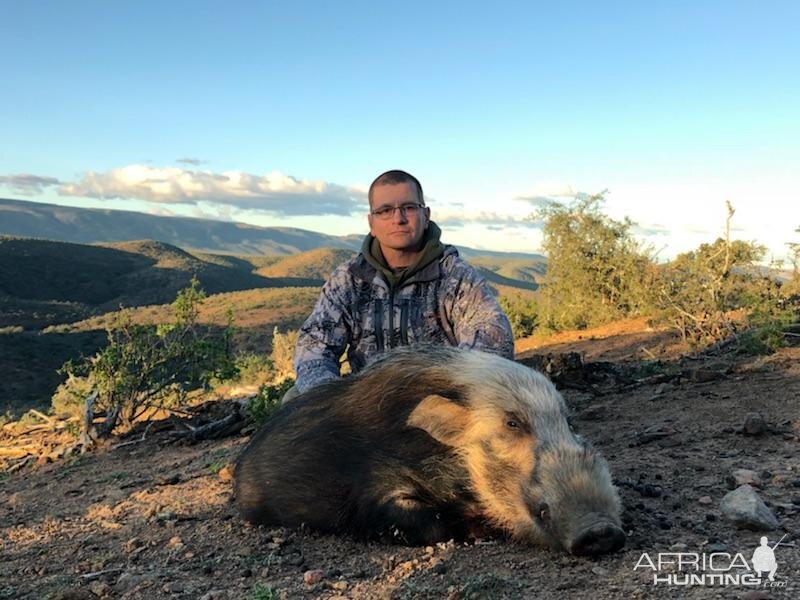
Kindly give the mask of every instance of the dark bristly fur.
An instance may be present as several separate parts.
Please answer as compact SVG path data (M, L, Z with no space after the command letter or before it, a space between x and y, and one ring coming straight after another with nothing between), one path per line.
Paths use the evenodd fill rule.
M473 501L463 462L452 450L430 437L425 431L404 425L413 408L432 392L457 400L463 392L421 356L406 354L404 362L388 358L362 374L320 386L288 403L256 434L236 462L235 497L245 519L255 523L278 523L297 527L302 523L316 530L351 534L362 537L389 537L408 544L431 543L464 532L463 514ZM402 510L394 500L398 490L407 490L403 501L414 509Z

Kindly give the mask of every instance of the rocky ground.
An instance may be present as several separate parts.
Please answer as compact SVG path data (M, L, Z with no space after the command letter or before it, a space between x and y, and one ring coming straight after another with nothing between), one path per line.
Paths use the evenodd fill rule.
M141 431L93 452L0 474L0 599L195 598L210 599L333 598L651 598L798 598L800 587L800 347L786 348L769 357L738 356L729 349L692 359L678 357L675 340L659 332L616 332L602 339L571 339L535 352L583 352L587 365L538 360L561 386L578 430L607 457L623 502L628 543L622 552L596 559L584 559L489 538L468 545L448 543L432 547L403 547L360 543L305 531L255 528L241 522L231 502L231 484L226 465L247 442L247 434L194 444L177 442L170 428L153 427L141 442ZM774 542L785 536L775 551L778 569L774 585L679 586L653 582L655 576L642 555L656 562L660 553L717 554L719 566L729 566L722 553L750 560L762 534ZM770 531L754 531L731 522L724 497L745 483L741 490L763 500L762 519L777 518ZM668 564L657 574L662 577L692 573ZM728 575L742 575L745 567L736 563ZM0 449L11 442L0 437Z

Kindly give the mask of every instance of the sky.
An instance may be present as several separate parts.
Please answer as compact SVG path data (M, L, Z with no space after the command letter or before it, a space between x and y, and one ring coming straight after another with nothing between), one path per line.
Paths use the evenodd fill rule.
M727 200L733 205L732 236L767 246L767 258L787 256L787 243L800 240L800 3L775 1L563 2L371 2L37 1L0 0L0 197L64 204L239 221L266 226L293 226L337 235L366 233L366 188L379 173L397 167L420 178L433 220L442 226L444 242L491 250L538 252L542 237L538 206L605 191L604 211L614 219L633 219L635 235L664 261L723 234Z

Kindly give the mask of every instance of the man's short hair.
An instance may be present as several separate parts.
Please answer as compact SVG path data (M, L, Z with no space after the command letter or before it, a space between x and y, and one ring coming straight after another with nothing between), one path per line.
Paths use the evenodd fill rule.
M373 189L378 186L383 185L393 185L403 183L412 183L416 190L419 202L423 207L425 204L422 187L419 181L413 175L401 170L391 170L383 173L376 178L370 186L368 194L369 205L372 206Z

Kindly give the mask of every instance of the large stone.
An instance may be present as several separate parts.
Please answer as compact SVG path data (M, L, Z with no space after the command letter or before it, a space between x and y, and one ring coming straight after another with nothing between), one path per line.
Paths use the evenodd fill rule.
M772 530L778 527L779 523L776 517L764 503L755 491L751 485L744 484L724 496L721 503L721 510L726 517L739 527L755 530Z

